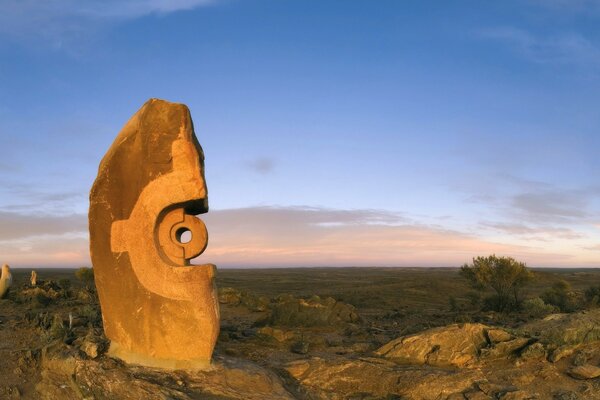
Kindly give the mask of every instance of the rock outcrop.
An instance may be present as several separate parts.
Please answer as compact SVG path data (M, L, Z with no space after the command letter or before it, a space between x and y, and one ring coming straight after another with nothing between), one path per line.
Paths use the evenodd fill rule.
M567 345L576 345L600 341L600 309L592 310L569 314L553 314L548 316L541 320L532 322L524 325L520 329L521 333L537 338L541 342L547 345L556 347Z
M425 400L432 400L445 399L451 395L461 393L472 387L474 382L483 378L478 370L463 370L459 372L428 367L402 366L387 360L375 358L346 359L348 358L331 359L311 358L313 359L291 362L284 368L303 389L308 392L309 398L335 400L361 398L401 398Z
M141 367L126 366L119 362L105 357L94 360L81 358L77 352L71 347L60 344L56 344L43 350L41 381L36 387L39 400L117 399L122 400L169 400L173 399L182 400L202 399L211 400L223 399L238 400L291 400L295 398L285 389L281 380L274 374L250 362L231 358L217 358L208 370L192 372L177 371L169 372Z
M489 345L488 338L486 333L490 328L482 324L465 323L467 324L456 324L427 330L419 333L398 338L384 345L375 352L377 355L403 363L438 366L448 366L463 367L472 364L477 358L481 349ZM494 335L499 337L498 329L494 329Z
M330 297L323 299L317 296L314 296L308 300L300 299L288 295L286 296L280 296L277 301L270 304L271 314L268 323L274 326L303 327L326 326L338 325L350 322L356 322L359 318L355 308L351 305L340 302Z

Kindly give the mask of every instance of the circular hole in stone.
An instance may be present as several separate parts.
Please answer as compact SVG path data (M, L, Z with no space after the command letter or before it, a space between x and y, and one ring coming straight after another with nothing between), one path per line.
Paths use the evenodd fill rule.
M188 229L184 227L179 229L178 229L176 233L176 238L181 244L185 244L190 242L192 239L192 232Z

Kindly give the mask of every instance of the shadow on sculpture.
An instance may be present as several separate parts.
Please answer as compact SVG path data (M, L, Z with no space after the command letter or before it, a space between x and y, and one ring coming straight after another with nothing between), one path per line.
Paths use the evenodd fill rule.
M194 216L208 211L207 191L204 176L204 157L202 149L195 135L189 109L184 105L151 98L126 124L101 162L97 178L91 190L89 215L90 247L96 285L101 305L105 334L111 341L109 354L130 363L170 369L199 369L208 366L219 331L219 311L214 278L216 267L211 264L190 266L190 260L203 252L207 244L207 231L202 221Z

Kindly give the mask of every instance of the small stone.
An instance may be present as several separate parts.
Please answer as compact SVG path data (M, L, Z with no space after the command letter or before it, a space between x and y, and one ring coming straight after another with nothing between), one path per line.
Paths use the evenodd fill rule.
M465 399L470 400L490 400L493 398L488 395L480 391L472 391L470 392L465 392L463 395Z
M513 336L509 333L501 329L490 329L486 331L486 334L488 339L491 344L495 344L503 342L506 342L513 339Z
M573 359L572 364L576 366L581 366L586 364L588 360L588 355L583 351L577 351L574 358Z
M538 399L538 396L521 390L518 390L514 391L506 392L499 397L500 400L533 400Z
M270 327L266 326L267 327L260 328L258 331L259 334L273 338L279 342L283 342L290 339L294 338L294 332Z
M546 356L546 351L544 347L541 343L537 342L530 345L523 349L520 353L521 358L529 360L545 358Z
M548 358L549 362L555 363L564 358L569 356L573 354L576 348L575 346L559 346L559 347L553 350L550 354Z
M573 367L569 372L570 376L576 379L594 379L600 376L600 368L589 364Z
M300 354L307 354L309 350L309 343L302 341L298 342L297 342L292 345L291 350L293 353Z
M580 398L575 392L564 390L559 391L553 394L553 400L579 400Z

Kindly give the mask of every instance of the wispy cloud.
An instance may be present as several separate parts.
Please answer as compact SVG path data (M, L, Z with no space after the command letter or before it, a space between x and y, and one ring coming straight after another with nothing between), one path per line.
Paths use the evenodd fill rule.
M32 237L42 235L61 235L66 233L79 232L87 231L87 220L85 215L75 214L65 216L39 215L35 213L20 213L0 211L0 241L5 240L14 240Z
M590 250L593 251L600 252L600 244L596 245L583 248L586 250Z
M594 43L579 33L569 32L543 36L534 34L525 30L512 27L500 27L482 31L481 33L484 38L496 40L507 45L524 58L537 63L546 64L575 65L582 67L597 67L600 63L600 48Z
M362 265L431 266L446 266L459 265L475 255L493 253L511 255L539 265L567 263L574 257L568 254L559 254L532 247L506 244L486 240L461 232L439 226L423 224L394 213L376 210L336 210L320 208L294 207L253 207L240 209L212 211L202 217L207 224L210 234L210 242L206 253L199 258L198 262L212 262L226 266L263 266Z
M270 173L275 169L276 163L275 159L268 157L259 157L259 158L246 162L245 166L250 170L264 175Z
M538 240L545 241L549 237L570 240L580 239L586 237L572 229L564 227L546 226L548 225L538 226L532 226L521 223L491 222L482 222L480 226L505 233L511 235L516 235L524 237L531 240Z
M519 216L528 220L539 222L570 222L585 219L590 216L587 210L587 198L579 193L565 190L548 190L544 191L535 191L518 194L512 198L511 205L513 209Z
M43 38L53 40L57 46L62 39L83 34L107 23L138 18L152 14L166 14L214 4L220 0L43 0L2 0L0 4L0 33L19 38L30 37Z
M558 265L566 266L590 263L589 257L582 260L575 251L576 245L560 251L531 245L513 244L499 240L492 240L437 225L425 224L397 213L381 210L344 210L310 207L250 207L237 209L215 210L201 216L208 228L210 239L207 251L197 259L196 263L211 262L223 267L248 266L451 266L459 265L478 255L495 253L519 258L535 266ZM89 264L87 237L87 220L85 215L77 214L62 217L0 212L0 250L3 260L16 266L33 265L73 266ZM497 229L515 230L526 233L530 232L528 228L497 225ZM580 248L580 252L598 253L589 249ZM567 230L557 230L557 234L570 234Z

